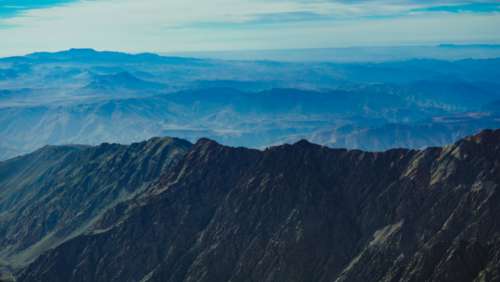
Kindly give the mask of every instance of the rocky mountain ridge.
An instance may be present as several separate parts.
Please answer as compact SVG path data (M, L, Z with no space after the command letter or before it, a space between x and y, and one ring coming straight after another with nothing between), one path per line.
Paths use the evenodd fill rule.
M106 143L96 147L75 145L61 146L47 146L31 154L0 163L0 258L8 262L14 267L25 265L45 251L85 231L105 210L138 193L159 176L173 162L177 161L192 145L187 141L169 138L154 138L147 141L126 146Z
M18 281L498 281L500 277L500 225L497 219L500 215L500 130L487 130L448 146L417 150L395 149L384 152L365 152L357 150L332 149L305 141L259 150L226 147L207 139L201 139L141 193L112 207L83 233L44 253L32 263L17 273Z

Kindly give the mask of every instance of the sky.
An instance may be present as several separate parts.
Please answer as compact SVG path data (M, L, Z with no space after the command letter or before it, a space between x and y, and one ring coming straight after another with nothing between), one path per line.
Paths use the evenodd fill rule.
M474 43L491 44L500 44L500 1L417 0L168 0L0 0L0 56L19 55L37 51L54 51L72 48L93 48L99 50L111 50L131 52L175 52L237 50L319 48L360 46L386 46L429 45L445 43L466 44Z

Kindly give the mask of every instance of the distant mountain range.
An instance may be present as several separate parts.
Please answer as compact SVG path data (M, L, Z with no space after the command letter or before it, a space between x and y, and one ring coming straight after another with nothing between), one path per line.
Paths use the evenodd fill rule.
M382 46L360 47L328 48L317 48L274 50L249 50L227 51L197 52L177 53L164 55L176 55L214 59L237 60L268 60L294 62L320 62L353 63L378 62L399 61L414 59L458 60L473 58L476 59L483 59L496 58L500 57L500 45L496 44L442 44L433 46Z
M368 150L382 151L392 148L422 148L432 146L438 146L445 144L452 143L464 136L472 134L486 128L498 128L500 125L500 115L497 113L468 113L452 116L437 116L431 119L408 124L402 123L389 123L378 126L365 127L349 125L332 130L325 130L302 136L314 142L337 148L356 148ZM293 136L290 140L296 140L299 136Z
M282 145L262 150L228 147L204 138L193 144L179 139L157 138L127 146L112 144L96 146L49 146L27 155L0 163L0 240L4 280L15 275L18 281L293 281L498 281L500 277L500 226L497 219L500 215L500 130L487 130L447 146L419 150L397 149L379 153L330 148L301 141L291 145Z
M87 49L73 49L54 53L42 52L23 56L0 59L0 161L33 151L46 145L69 144L95 145L104 142L132 143L156 136L175 136L195 142L198 138L207 137L226 145L264 148L271 145L307 139L329 146L376 151L395 147L418 148L444 145L484 128L500 128L498 104L500 100L500 59L468 59L453 61L422 59L376 63L287 62L267 61L231 61L177 57L166 57L153 54L133 54Z

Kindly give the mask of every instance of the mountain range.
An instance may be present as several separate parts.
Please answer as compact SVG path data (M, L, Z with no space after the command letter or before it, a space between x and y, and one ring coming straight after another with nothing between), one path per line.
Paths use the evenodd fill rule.
M134 54L86 49L72 49L55 53L44 52L0 59L0 159L4 160L31 152L46 145L80 144L95 145L105 142L129 144L157 136L174 136L194 142L199 138L207 137L225 145L258 148L306 139L328 146L377 151L398 147L419 149L431 146L442 146L483 129L500 127L497 104L500 99L500 60L492 58L455 60L415 59L378 62L288 62L253 60L242 61L163 56L148 53Z
M348 281L498 281L500 277L500 226L497 219L500 215L500 130L486 130L443 147L433 147L422 150L394 149L382 152L336 149L301 141L260 150L225 146L208 139L201 139L194 144L180 139L156 138L127 146L107 143L97 146L47 146L27 155L0 163L0 232L4 279L15 276L18 281Z

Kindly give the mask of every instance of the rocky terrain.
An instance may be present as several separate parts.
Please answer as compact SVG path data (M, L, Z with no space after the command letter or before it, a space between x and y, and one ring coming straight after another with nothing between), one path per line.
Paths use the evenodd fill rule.
M81 232L42 254L28 265L15 269L17 281L327 281L500 281L500 130L487 130L447 146L419 150L395 149L383 152L367 152L356 150L333 149L303 141L290 145L283 145L261 150L228 147L204 138L192 146L184 145L185 151L168 167L149 162L146 170L126 166L123 158L98 158L100 152L109 150L109 144L93 148L55 147L50 155L55 163L67 154L82 154L80 163L85 169L79 178L99 172L112 176L113 167L121 167L118 173L126 184L116 186L125 190L140 191L108 208ZM42 215L63 205L53 194L44 192L57 190L57 181L38 190L46 206L35 208L35 215ZM80 185L83 190L64 188L75 191L67 207L91 202L86 191L91 188L102 189L101 183L87 181L96 185ZM40 154L36 152L24 161L2 163L2 171L22 171L16 168ZM2 223L4 230L17 230L16 226L24 226L37 235L36 220L31 224ZM44 223L49 226L72 226L73 221L62 220ZM138 172L153 171L131 181L127 176ZM3 202L3 206L19 204L19 198ZM13 237L2 245L20 246ZM2 182L2 197L12 184ZM155 142L163 143L155 139L140 146L148 148ZM56 166L47 165L48 172L57 173ZM126 152L134 148L115 146ZM38 188L26 186L25 193ZM53 203L54 209L45 209L48 203ZM30 203L23 210L30 211ZM27 179L30 170L24 170Z
M146 187L148 183L154 181L174 162L179 160L192 145L184 140L165 138L155 138L148 141L125 146L116 144L103 144L97 147L83 146L47 146L31 154L0 163L0 259L9 263L12 268L28 263L46 250L58 245L67 240L82 233L100 217L104 211L122 201L132 197Z

